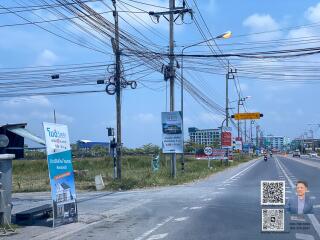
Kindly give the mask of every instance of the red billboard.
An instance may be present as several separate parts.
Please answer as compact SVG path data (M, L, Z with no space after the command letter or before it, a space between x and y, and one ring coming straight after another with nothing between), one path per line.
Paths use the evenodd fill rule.
M232 148L232 133L229 131L225 131L223 132L222 133L221 138L222 148Z

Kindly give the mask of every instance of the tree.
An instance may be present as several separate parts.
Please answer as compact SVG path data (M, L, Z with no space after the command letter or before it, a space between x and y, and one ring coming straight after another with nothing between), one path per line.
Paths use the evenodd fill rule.
M149 143L150 144L146 144L141 147L143 153L146 154L158 154L160 151L160 147L156 145Z

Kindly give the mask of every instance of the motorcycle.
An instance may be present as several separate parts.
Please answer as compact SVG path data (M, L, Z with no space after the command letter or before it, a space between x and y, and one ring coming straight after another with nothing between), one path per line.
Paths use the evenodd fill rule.
M267 161L267 156L265 155L264 157L264 161Z

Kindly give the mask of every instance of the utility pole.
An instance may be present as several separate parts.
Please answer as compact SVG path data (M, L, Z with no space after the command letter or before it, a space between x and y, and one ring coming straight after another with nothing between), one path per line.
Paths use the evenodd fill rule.
M229 80L235 78L234 75L237 71L236 69L231 69L230 66L229 59L228 61L228 73L226 75L226 125L227 129L229 126ZM228 164L229 160L229 149L227 149L226 153L227 157L226 164Z
M112 0L114 8L113 14L115 22L115 40L114 49L116 60L115 82L116 98L116 106L117 136L116 157L117 173L117 177L120 181L121 179L121 151L122 147L121 132L121 80L120 57L119 36L119 25L118 14L116 4L116 0Z
M234 79L235 79L234 74L237 73L237 69L234 69L230 68L230 65L228 60L228 73L226 75L226 110L225 108L226 114L226 125L228 128L229 124L229 108L230 110L229 105L229 80Z
M240 136L240 120L238 120L237 122L237 126L238 130L237 128L238 135L238 139ZM240 112L240 98L239 96L238 105L238 110L237 108L238 111L238 115Z
M175 0L169 0L169 11L161 12L149 12L149 15L156 18L158 22L161 15L162 16L169 21L169 58L169 66L165 66L164 76L165 74L165 80L169 79L170 85L170 112L175 111L175 99L174 94L175 78L175 67L174 44L174 24L180 15L183 19L185 13L189 13L192 18L192 10L187 8L184 0L182 7L175 7ZM174 179L176 176L176 154L172 152L171 157L171 175ZM165 17L169 14L169 18ZM175 18L175 15L179 16Z
M170 0L169 4L170 12L169 16L170 34L169 44L170 60L169 66L170 72L170 112L172 112L175 110L174 85L175 78L174 59L175 61L174 52L174 16L173 11L175 7L175 0ZM176 179L176 155L174 152L171 157L171 176Z
M244 123L245 127L245 141L244 141L246 144L247 140L247 121L246 120L244 121L245 125Z
M253 128L252 127L255 122L256 121L252 120L250 122L250 143L253 144Z
M228 90L229 90L228 82L229 84L229 72L230 68L229 59L228 61L228 73L226 75L226 127L230 126L229 125L229 94L228 96L229 92Z
M260 126L258 125L256 125L256 146L258 150L259 148L259 134Z
M54 108L54 123L56 123L56 113Z

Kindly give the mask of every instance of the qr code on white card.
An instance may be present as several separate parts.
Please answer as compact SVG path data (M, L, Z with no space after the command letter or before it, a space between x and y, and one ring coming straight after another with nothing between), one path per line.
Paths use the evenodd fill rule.
M284 205L285 203L285 181L261 181L261 205Z
M278 231L284 231L284 209L262 209L262 231L271 231L269 232Z

